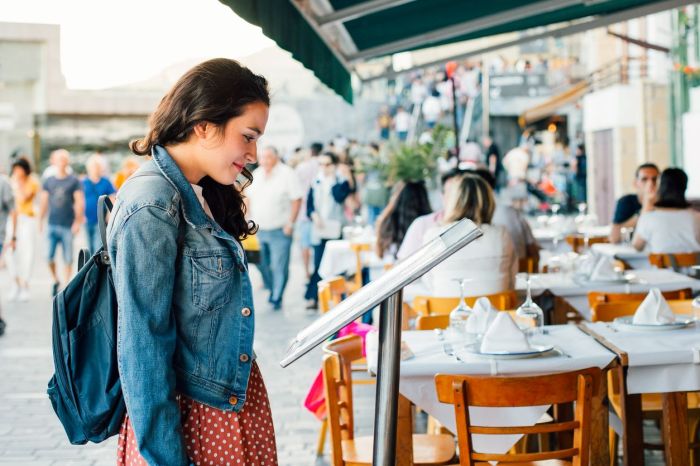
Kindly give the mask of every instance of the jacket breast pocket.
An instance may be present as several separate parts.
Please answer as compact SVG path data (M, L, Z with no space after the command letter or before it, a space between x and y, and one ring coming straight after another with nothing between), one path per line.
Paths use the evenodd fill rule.
M224 252L213 252L211 253L199 253L190 257L192 265L192 293L194 304L205 311L216 311L231 302L232 286L232 277L235 265L234 259L228 254Z

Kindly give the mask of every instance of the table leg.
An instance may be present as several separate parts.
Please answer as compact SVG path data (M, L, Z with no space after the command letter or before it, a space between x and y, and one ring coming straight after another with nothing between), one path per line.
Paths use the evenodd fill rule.
M399 393L397 427L396 450L396 466L413 466L413 445L412 441L413 427L413 419L411 402Z
M644 465L643 431L642 420L642 407L640 394L628 394L626 386L626 376L627 368L623 366L616 368L619 372L617 380L619 390L623 429L623 433L621 441L623 449L623 462L624 466L639 466Z
M606 402L608 389L606 373L604 371L592 400L591 423L591 431L590 466L607 466L610 464L608 431L609 427L608 407Z
M667 466L687 466L689 463L689 438L687 418L687 392L672 392L663 394L663 437L665 446L666 462Z

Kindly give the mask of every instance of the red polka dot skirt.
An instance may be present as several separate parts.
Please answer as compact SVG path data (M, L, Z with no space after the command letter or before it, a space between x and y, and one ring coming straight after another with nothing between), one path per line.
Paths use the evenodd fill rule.
M258 365L253 363L250 376L245 405L239 413L219 410L194 401L181 395L177 396L180 407L184 440L189 458L196 466L215 465L277 466L278 462L273 424L268 397ZM139 453L133 430L127 414L121 428L118 441L117 466L149 466Z

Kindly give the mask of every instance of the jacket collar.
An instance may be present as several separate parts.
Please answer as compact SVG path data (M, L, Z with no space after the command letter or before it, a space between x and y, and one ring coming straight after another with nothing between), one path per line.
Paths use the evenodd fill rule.
M152 156L155 164L165 177L176 189L179 193L182 201L182 210L185 220L195 229L209 228L222 233L221 227L206 214L195 193L192 187L176 163L163 146L155 145L152 150Z

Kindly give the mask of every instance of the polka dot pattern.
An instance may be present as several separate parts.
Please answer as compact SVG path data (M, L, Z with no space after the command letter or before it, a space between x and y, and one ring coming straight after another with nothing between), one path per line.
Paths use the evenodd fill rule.
M267 392L257 364L252 364L245 405L239 413L218 410L177 394L180 407L184 440L190 461L197 466L220 465L245 465L276 466L278 462L274 430ZM131 423L126 415L121 428L118 441L117 466L149 466L139 453Z

